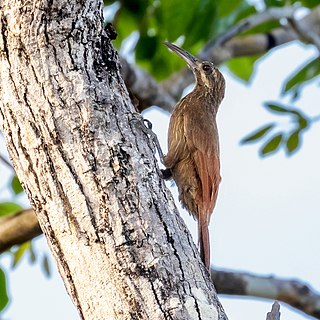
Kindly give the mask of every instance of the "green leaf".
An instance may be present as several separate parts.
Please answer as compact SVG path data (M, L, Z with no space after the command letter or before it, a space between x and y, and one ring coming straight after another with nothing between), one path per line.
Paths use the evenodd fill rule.
M299 0L300 3L302 3L300 4L309 8L313 8L318 5L319 5L319 0Z
M5 216L13 215L14 214L22 210L22 207L19 205L13 202L4 202L0 203L0 217Z
M271 153L276 151L279 147L281 143L283 136L282 134L277 134L279 135L276 135L270 140L265 144L260 152L261 155L263 156Z
M12 268L15 268L20 261L26 251L29 250L30 246L30 241L28 241L19 246L17 250L13 253L14 258L12 264Z
M232 12L229 16L233 21L233 25L234 24L247 17L257 12L254 6L250 4L246 1L242 1L240 5L237 8L237 9Z
M249 4L245 1L241 1L240 5L227 16L225 17L220 18L218 28L218 32L220 33L224 32L228 29L235 25L236 23L245 18L257 12L254 6ZM229 4L231 3L228 1L229 2L225 1Z
M208 0L197 0L198 4L196 8L193 12L192 18L189 22L184 34L186 38L184 46L187 50L191 49L191 46L202 41L206 41L214 36L218 32L217 27L218 21L217 10L217 6L216 1Z
M32 262L32 264L36 262L36 254L33 247L32 243L30 240L29 255L29 260L31 264Z
M155 15L158 33L163 36L162 42L166 39L171 42L176 41L179 37L184 36L184 41L183 46L186 50L190 51L194 45L200 42L204 43L214 36L218 22L217 15L217 1L207 0L178 0L174 1L170 0L162 0L156 10Z
M134 31L138 30L139 26L139 22L136 17L136 16L124 9L121 9L114 24L117 32L117 38L112 42L119 48L121 48L121 45L124 39L125 39Z
M300 90L302 86L306 84L309 81L319 76L320 72L320 62L319 58L315 58L298 70L292 75L289 78L285 83L284 85L283 92L281 93L285 94L289 92L296 92Z
M292 152L296 151L299 146L300 142L300 134L301 130L300 129L291 133L291 134L288 138L286 142L286 148L289 154L294 153Z
M186 67L186 63L180 58L175 54L169 51L166 46L165 47L161 41L158 45L158 49L155 53L151 60L139 60L139 64L146 69L156 77L159 80L163 79L167 77L175 71L176 71L180 68Z
M197 9L198 4L199 0L178 0L174 1L170 0L162 0L159 8L158 9L158 15L162 17L160 26L163 28L163 32L166 38L171 42L175 40L182 35L186 35L186 29L189 24L193 19L194 13Z
M133 14L137 17L141 18L140 19L145 16L148 8L150 4L150 1L142 0L134 0L136 1L128 0L122 0L121 3L123 7L124 8Z
M267 8L268 7L281 7L285 5L285 1L283 0L264 0L264 2Z
M249 82L252 76L254 71L255 63L259 57L260 56L253 56L249 57L240 57L232 59L227 62L226 61L226 65L233 74L240 79Z
M23 189L21 185L19 180L16 175L15 175L12 180L11 183L11 187L15 194L17 195L21 193L22 191L23 193Z
M309 119L306 118L301 115L299 116L297 121L299 125L299 129L301 130L306 129L309 125Z
M219 16L222 17L226 16L237 10L242 1L243 0L235 0L231 1L219 0L218 3Z
M137 44L136 47L135 55L137 60L148 60L153 59L154 55L156 54L159 42L159 38L155 35L151 36L145 35L141 35Z
M309 121L298 109L291 107L285 106L281 104L277 103L268 102L263 105L268 109L268 110L277 114L284 115L289 114L293 116L294 118L293 120L298 123L298 124L301 130L305 128L309 125Z
M268 110L277 114L284 115L289 114L293 115L297 118L304 118L301 113L298 109L292 107L286 106L282 104L274 102L268 102L264 103L264 105Z
M257 26L243 33L242 35L248 35L260 33L267 33L276 28L282 25L280 23L278 20L273 20L260 24Z
M277 113L292 113L290 109L283 105L282 105L275 103L270 103L268 102L263 105L268 109L268 110Z
M273 128L275 124L273 123L268 125L267 125L263 127L252 133L246 137L241 140L241 143L244 144L246 143L255 141L260 139L268 132Z
M51 272L48 258L46 255L43 258L42 263L42 267L44 272L47 277L50 277L51 276Z
M4 271L0 268L0 313L5 308L9 301L9 298L7 293L6 276Z

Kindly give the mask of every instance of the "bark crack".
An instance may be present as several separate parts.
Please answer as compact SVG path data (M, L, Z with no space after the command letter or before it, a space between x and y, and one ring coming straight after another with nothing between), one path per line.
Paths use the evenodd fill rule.
M63 270L68 281L67 283L64 279L64 281L66 286L70 288L70 293L73 297L75 303L81 319L85 319L82 309L82 307L75 283L73 278L72 273L67 263L65 262L67 261L57 237L54 231L51 226L48 214L46 210L42 210L43 216L46 220L45 227L45 231L47 235L50 239L50 243L56 254L60 259L61 264L60 265L60 266Z
M161 211L156 201L153 201L153 204L156 210L156 212L164 228L164 229L168 243L170 243L175 255L178 262L180 271L181 271L182 281L185 281L185 277L182 264L181 259L175 247L175 243L174 239L170 233L167 225L162 216Z
M22 3L17 0L5 1L0 7L0 32L2 71L0 78L0 107L1 125L18 175L32 201L40 223L48 239L66 286L83 319L189 319L191 312L197 320L195 308L204 314L202 293L208 294L208 305L213 305L214 299L209 298L212 288L211 283L206 286L199 265L188 246L189 237L181 227L179 218L171 199L164 189L164 182L159 178L158 165L150 136L141 130L138 125L130 123L134 110L120 74L119 57L111 45L112 29L104 29L102 13L103 2L92 0L78 1L72 0L43 2L39 1ZM176 233L182 231L180 238Z
M2 15L1 19L1 23L2 27L1 26L1 31L3 42L3 46L4 52L6 56L6 59L9 65L9 66L11 70L11 64L10 57L7 40L7 34L6 36L7 30L7 21L5 17L5 16Z

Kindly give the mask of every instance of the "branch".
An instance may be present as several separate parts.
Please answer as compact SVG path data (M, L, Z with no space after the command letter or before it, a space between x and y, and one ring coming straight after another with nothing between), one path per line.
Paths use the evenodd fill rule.
M257 26L272 20L279 20L283 18L291 18L296 10L296 8L290 7L284 7L280 8L276 7L272 7L264 11L251 16L246 19L241 20L238 24L234 26L218 37L214 40L209 42L205 47L202 52L204 57L208 57L213 49L217 47L220 47L230 40L236 36Z
M247 273L234 272L228 271L218 271L211 269L211 277L219 294L224 294L246 296L250 296L282 301L290 306L318 319L320 319L320 294L315 292L305 284L299 281L295 280L280 279L271 276L267 277L259 276Z
M211 41L207 44L199 55L201 59L214 61L217 65L236 57L259 55L264 54L273 48L295 40L306 40L305 32L303 37L291 28L284 26L277 28L266 34L259 34L244 36L236 36L262 23L272 20L284 18L290 19L293 15L295 8L287 7L282 8L271 8L261 13L259 13L239 22L240 23L228 30L220 36L215 41ZM152 105L156 105L165 110L170 112L181 95L184 89L194 81L192 73L187 69L177 72L168 79L159 85L154 78L145 71L121 59L122 65L122 74L125 80L127 86L132 93L139 101L139 110L143 110ZM320 5L311 11L307 16L295 22L304 30L308 30L309 40L311 43L318 44L317 40L319 36L320 24Z
M225 42L232 35L236 35L239 31L249 30L253 25L240 22L237 26L228 30L218 38L221 44L223 45L217 46L214 41L207 45L199 55L200 59L213 61L217 65L236 57L257 55L266 53L273 48L295 40L301 40L299 34L286 26L279 27L266 34L259 34L237 37ZM188 69L184 69L163 82L163 86L175 99L179 99L185 87L191 84L194 80L192 73ZM316 6L308 15L297 21L304 29L319 36L320 24L320 6ZM255 22L263 21L268 16L264 16L264 13L260 13L252 17ZM283 17L288 17L289 12L287 7L283 13ZM280 16L280 11L276 13ZM262 14L263 19L260 18ZM270 10L269 15L271 17Z
M278 302L276 301L275 301L272 306L272 308L271 312L269 312L268 311L266 320L280 320L280 314L281 316L280 310L280 306Z
M308 29L308 27L300 23L293 17L289 19L288 20L289 24L292 28L297 34L301 40L302 41L306 41L306 42L314 44L320 53L320 37L317 33L312 30Z
M14 170L13 166L11 164L4 156L0 154L0 160L5 164L11 169Z
M32 209L28 209L19 212L15 214L8 217L4 217L0 218L0 253L2 253L14 245L18 245L30 240L41 234L42 232L38 223L38 221Z
M199 258L199 254L188 230L178 213L173 200L160 176L150 137L141 127L145 125L136 116L119 71L118 57L111 44L114 34L105 31L102 10L103 2L90 0L80 1L75 0L46 2L39 0L23 3L18 0L0 3L0 60L1 64L0 85L0 125L19 179L25 188L47 240L69 294L78 310L81 319L203 319L213 314L212 320L227 320L209 275ZM16 19L22 12L28 12L24 19ZM24 55L18 50L22 43Z
M282 301L295 308L320 320L320 295L302 282L295 280L288 280L271 277L266 277L245 273L217 270L211 269L211 276L219 294L223 294L245 296L250 296ZM35 215L32 209L28 209L9 217L0 219L0 254L14 245L21 244L41 234L41 230Z
M136 66L130 64L123 58L121 58L121 74L125 81L126 85L130 92L134 97L138 99L138 103L137 107L140 112L149 107L153 105L161 106L161 108L165 110L170 112L175 104L175 101L171 95L162 88L152 76L142 69Z

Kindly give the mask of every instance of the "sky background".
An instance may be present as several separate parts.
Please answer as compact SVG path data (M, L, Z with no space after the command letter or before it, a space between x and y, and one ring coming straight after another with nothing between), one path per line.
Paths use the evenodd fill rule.
M319 143L320 129L317 122L304 136L302 148L290 158L282 151L263 159L258 156L259 144L241 146L239 142L243 137L257 128L273 120L281 121L281 128L290 128L290 123L286 117L277 117L267 112L262 106L264 101L279 100L282 83L287 76L307 59L315 56L316 52L311 48L295 44L291 44L274 51L258 64L255 77L249 86L245 86L222 69L227 81L226 95L218 114L218 125L220 134L222 183L220 188L217 205L210 224L212 264L216 267L282 277L299 279L312 286L315 290L320 291L320 257L319 253L320 207L320 158ZM26 257L14 271L10 270L10 260L8 255L1 255L0 264L7 272L9 281L9 291L11 302L4 315L5 320L18 320L22 319L43 320L71 320L79 318L67 294L51 257L50 262L53 275L50 279L45 277L39 264L31 266ZM265 319L267 313L271 308L272 301L220 296L223 305L230 320L242 320ZM170 116L155 108L144 112L144 117L152 121L154 130L159 137L160 143L166 151L166 135ZM305 89L297 105L309 116L320 114L318 106L320 99L320 89L314 85ZM8 184L7 168L0 164L0 201L12 201L12 194L2 189ZM282 319L299 320L309 318L281 304ZM180 212L190 229L196 242L196 222L180 207ZM36 250L40 256L47 252L46 240L42 237L34 241ZM176 186L167 185L175 196L178 204ZM4 142L0 140L0 151L4 153ZM21 197L17 199L27 207L27 201Z

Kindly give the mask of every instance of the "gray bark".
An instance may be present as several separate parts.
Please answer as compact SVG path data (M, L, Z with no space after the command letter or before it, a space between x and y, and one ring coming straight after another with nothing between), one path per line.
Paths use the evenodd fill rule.
M151 143L138 116L134 116L134 110L119 72L118 56L113 49L108 34L103 29L102 2L90 0L30 1L6 0L0 2L0 124L14 167L35 211L41 227L47 239L66 287L82 319L227 319L218 300L209 275L200 261L196 248L186 227L177 212L171 196L160 178Z

